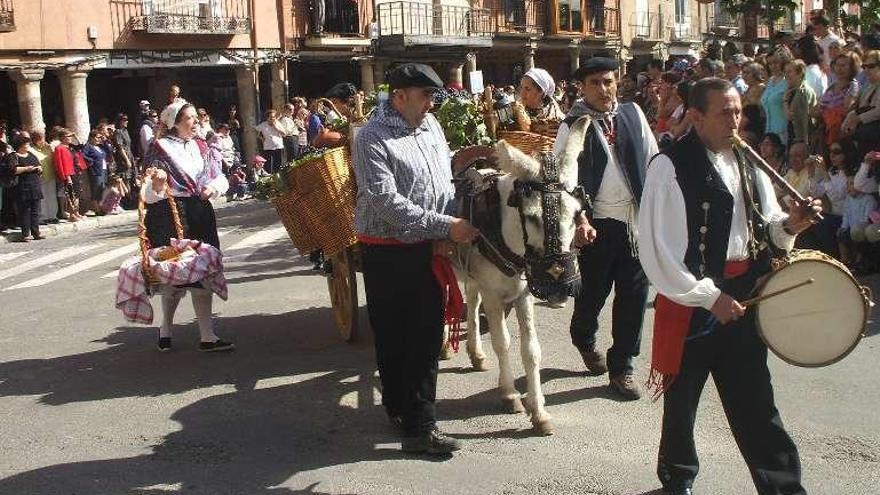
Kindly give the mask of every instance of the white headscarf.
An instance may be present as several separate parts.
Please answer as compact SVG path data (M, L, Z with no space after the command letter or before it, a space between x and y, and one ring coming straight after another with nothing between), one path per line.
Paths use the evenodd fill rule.
M175 101L164 108L160 115L160 122L164 124L167 129L171 129L174 128L176 121L178 115L184 106L188 104L188 102L181 98L177 98Z
M528 77L534 81L541 89L545 96L553 97L555 93L555 88L556 86L553 78L546 70L538 68L531 68L523 77Z

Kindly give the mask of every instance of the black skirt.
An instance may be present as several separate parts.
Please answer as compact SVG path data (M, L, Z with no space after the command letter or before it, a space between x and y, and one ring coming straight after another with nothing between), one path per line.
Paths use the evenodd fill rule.
M186 238L201 241L220 249L219 237L217 231L215 212L210 201L203 200L197 197L174 198ZM147 235L152 248L170 245L170 239L178 237L173 222L169 205L167 199L148 205L145 220Z

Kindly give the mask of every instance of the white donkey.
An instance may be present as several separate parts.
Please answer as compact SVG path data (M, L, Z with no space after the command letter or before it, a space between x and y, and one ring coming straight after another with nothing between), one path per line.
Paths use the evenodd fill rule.
M489 189L485 194L497 194L500 217L473 212L473 203L463 202L471 211L460 212L481 229L480 245L460 246L455 264L460 279L465 281L467 308L467 350L474 368L483 372L487 368L480 338L478 308L482 301L499 367L499 387L506 410L513 413L527 412L536 431L541 434L552 435L554 431L550 416L545 409L540 377L541 350L534 323L534 295L554 304L565 301L573 291L579 290L580 278L576 256L570 250L575 231L575 216L582 208L583 197L576 194L577 177L576 160L556 160L552 154L544 154L536 159L501 141L494 147L497 164L504 173L483 182ZM506 322L507 311L511 306L515 309L521 337L520 348L527 381L525 407L515 387L509 356L510 338ZM467 171L472 183L481 181L473 178L478 172L473 169ZM557 169L556 164L573 163L569 170ZM495 228L495 235L486 235Z

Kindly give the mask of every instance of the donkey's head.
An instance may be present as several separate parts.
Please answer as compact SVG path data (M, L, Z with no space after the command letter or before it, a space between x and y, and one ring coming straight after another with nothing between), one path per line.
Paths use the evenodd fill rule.
M531 293L537 298L553 303L562 302L579 291L581 281L576 254L570 249L576 229L575 220L576 214L583 209L583 194L577 183L576 161L570 161L572 170L562 169L552 152L541 153L535 158L527 155L501 140L496 146L499 167L510 175L498 183L499 191L508 208L504 209L502 218L505 241L512 250L524 257L526 264L526 276Z

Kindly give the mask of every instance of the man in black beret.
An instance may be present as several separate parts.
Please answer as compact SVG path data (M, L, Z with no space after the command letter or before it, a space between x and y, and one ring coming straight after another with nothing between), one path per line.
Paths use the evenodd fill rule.
M635 103L617 103L617 61L611 58L593 57L585 62L575 73L583 98L575 103L559 129L554 151L562 159L577 160L578 181L591 199L586 210L580 213L574 244L581 249L579 259L583 283L581 294L576 299L570 329L572 341L580 353L588 370L597 375L610 371L610 388L625 399L634 400L639 398L641 392L633 376L633 358L640 353L641 331L648 291L648 282L638 259L636 219L647 162L658 151L655 139L642 110ZM606 355L595 348L598 328L598 317L613 285L615 290L612 324L613 344Z
M442 81L430 67L420 64L402 64L388 75L391 91L389 99L380 102L370 120L357 136L351 153L358 189L355 222L361 247L364 285L382 389L382 401L390 420L403 428L402 449L407 452L445 455L459 449L459 442L441 433L437 426L434 406L439 357L443 341L444 315L444 292L452 297L455 281L435 274L451 274L448 257L452 252L451 242L471 242L479 233L467 220L456 217L449 148L440 124L431 113L434 92L442 86Z

